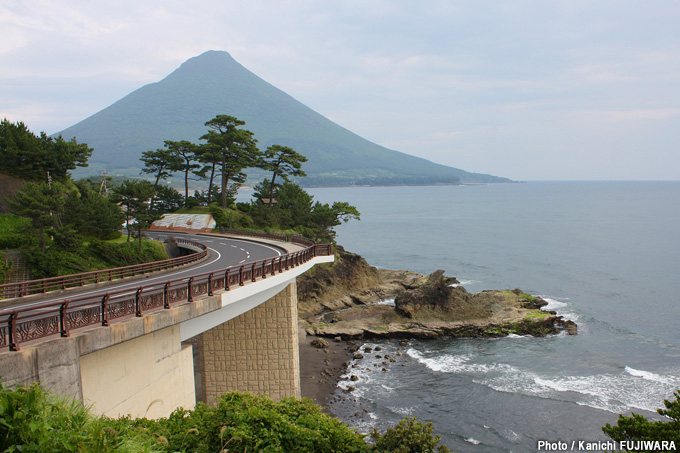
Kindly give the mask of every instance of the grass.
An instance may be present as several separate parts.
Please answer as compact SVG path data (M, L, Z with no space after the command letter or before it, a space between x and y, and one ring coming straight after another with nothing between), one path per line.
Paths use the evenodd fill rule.
M24 235L30 223L29 219L11 214L0 214L0 249L12 249L21 247L25 240Z
M532 311L526 314L525 319L540 319L549 317L552 314L542 311L538 310L536 311Z
M11 233L21 233L24 229L31 221L27 218L21 217L11 214L0 214L0 236Z

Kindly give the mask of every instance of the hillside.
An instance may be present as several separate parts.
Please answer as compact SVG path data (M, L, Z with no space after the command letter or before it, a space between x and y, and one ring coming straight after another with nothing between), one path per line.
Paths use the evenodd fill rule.
M384 185L399 184L414 184L504 182L509 180L486 175L469 173L382 147L359 136L329 120L247 70L224 51L208 51L187 61L161 81L143 86L105 109L60 132L66 138L74 137L96 149L89 161L90 167L79 172L81 176L98 173L104 168L111 174L138 175L141 164L139 157L143 151L161 148L164 140L187 140L199 142L199 137L206 132L204 123L218 114L229 114L247 122L245 128L254 132L261 150L273 144L288 145L309 158L303 169L309 176L302 181L306 186L364 184Z

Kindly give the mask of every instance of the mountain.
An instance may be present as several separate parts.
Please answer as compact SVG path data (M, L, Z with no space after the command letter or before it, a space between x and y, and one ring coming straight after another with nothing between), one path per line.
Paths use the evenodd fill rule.
M142 164L139 159L143 151L162 148L165 140L188 140L199 144L199 137L208 131L204 123L219 114L234 116L246 122L244 128L253 131L262 151L272 144L289 146L308 158L303 167L308 176L300 182L307 186L332 186L369 183L373 185L506 182L510 180L487 175L470 173L382 147L363 138L329 120L247 70L224 51L208 51L187 61L161 81L143 86L103 110L60 132L66 138L76 137L78 141L94 148L89 167L79 172L79 176L97 174L105 168L109 174L139 175Z

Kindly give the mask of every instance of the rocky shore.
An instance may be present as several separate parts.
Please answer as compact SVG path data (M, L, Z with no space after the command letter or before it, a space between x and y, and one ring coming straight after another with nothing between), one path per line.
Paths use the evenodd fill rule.
M436 271L426 276L407 271L379 270L371 266L358 255L347 252L339 247L335 263L316 267L298 279L298 304L300 335L302 387L303 396L310 397L323 406L328 402L341 374L345 372L349 361L357 351L357 340L390 339L394 340L485 337L494 338L512 334L519 335L543 336L561 333L577 334L577 325L552 312L541 310L547 303L518 289L485 291L475 294L468 293L455 278L445 276L443 271Z

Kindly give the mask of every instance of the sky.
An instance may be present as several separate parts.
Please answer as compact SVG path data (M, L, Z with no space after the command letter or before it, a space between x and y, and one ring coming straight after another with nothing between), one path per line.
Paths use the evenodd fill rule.
M680 3L676 0L379 0L251 0L115 0L1 0L0 5L0 118L25 122L33 132L56 133L101 110L143 85L161 80L188 59L209 50L225 50L250 71L340 125L380 145L449 166L521 180L680 180Z

